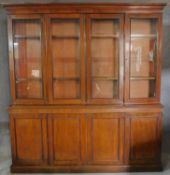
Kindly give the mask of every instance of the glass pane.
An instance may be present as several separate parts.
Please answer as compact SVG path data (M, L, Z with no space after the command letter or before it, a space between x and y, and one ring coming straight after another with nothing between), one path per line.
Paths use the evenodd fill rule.
M94 80L93 83L92 87L93 86L92 90L93 88L93 98L108 98L115 97L117 96L116 92L118 91L117 89L118 87L116 82L115 84L112 80L106 81L108 80Z
M74 80L69 79L71 80L58 80L54 81L54 97L59 98L73 98L71 99L79 97L79 89L80 83L78 79L77 81L73 79Z
M41 97L41 83L39 81L33 80L29 81L29 80L27 81L23 80L23 81L21 80L19 81L16 82L16 83L18 98L37 98Z
M79 19L54 19L51 21L52 41L52 49L53 71L53 88L54 98L58 98L62 99L63 98L67 99L68 98L75 99L80 98L80 44L80 26Z
M157 46L157 19L132 19L131 22L131 54L130 65L131 63L130 70L130 98L143 98L154 97L156 94L156 88L155 90L156 82L156 72Z
M14 52L15 69L16 87L16 92L17 98L42 98L43 94L42 87L42 75L41 54L41 27L40 20L36 20L32 19L28 20L24 20L20 19L21 20L14 20L13 23L14 28L13 31L13 36L14 44L13 42Z
M92 70L92 98L106 98L108 99L119 98L119 79L118 81L119 75L119 31L120 29L119 20L115 19L94 19L93 21L92 19L91 29L92 33L91 34L91 48Z

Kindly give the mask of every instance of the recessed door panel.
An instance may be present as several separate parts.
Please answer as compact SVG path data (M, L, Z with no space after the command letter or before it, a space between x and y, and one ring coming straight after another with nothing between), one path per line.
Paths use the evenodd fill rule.
M161 138L160 134L161 118L161 114L131 114L130 117L130 151L129 149L130 155L130 161L131 163L140 162L152 162L156 160L159 160L160 144L160 138Z
M54 115L49 115L49 121L50 125L49 125L51 136L50 134L51 142L50 148L53 150L51 154L51 163L56 165L61 164L80 164L82 160L82 121L81 116L83 115L73 114L52 114Z
M99 114L93 114L89 117L88 122L88 160L89 164L118 164L122 162L123 157L124 127L124 119L120 118L120 114L111 114L107 113L103 114Z
M14 160L16 164L33 165L39 165L44 164L47 160L47 148L46 135L47 137L46 123L45 119L42 118L37 115L27 114L16 114L18 115L11 116L11 124L12 128L11 128L13 133L12 136L12 140L13 140L15 144L14 145L13 151L15 155Z

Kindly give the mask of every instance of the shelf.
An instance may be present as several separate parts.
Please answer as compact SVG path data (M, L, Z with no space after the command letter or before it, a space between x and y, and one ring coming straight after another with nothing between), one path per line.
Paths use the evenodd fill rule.
M30 58L32 57L29 57L29 61L25 59L27 58L23 57L18 57L20 58L16 57L14 58L15 60L15 62L19 62L19 64L26 64L31 63L38 67L40 67L39 70L41 69L41 62L39 61L41 61L39 57L35 58L37 57Z
M30 39L34 40L32 39L39 40L42 38L39 36L28 36L18 35L14 35L14 39Z
M130 80L155 80L155 77L131 77Z
M143 62L154 62L155 58L153 58L153 61L149 60L149 56L146 60L146 58L141 60ZM131 61L136 61L137 59L137 57L132 57L131 55L130 59L131 57Z
M33 81L42 81L42 78L18 78L20 79L16 79L16 83L24 82Z
M76 80L80 80L80 77L59 77L57 78L53 78L54 81L62 81L69 80L67 81Z
M67 62L80 62L80 59L75 57L55 57L57 58L53 58L54 62L57 60L58 61L65 62L69 63Z
M107 77L101 76L93 76L92 78L96 80L107 80L118 81L118 78L114 77L105 76Z
M62 36L52 35L52 39L79 39L81 37L77 36Z
M92 57L92 61L94 61L99 62L97 61L101 62L99 61L103 62L107 62L111 61L111 62L116 59L113 57Z
M157 35L153 34L132 34L131 37L132 39L145 38L157 38Z
M92 38L119 38L119 35L111 35L101 34L103 35L99 34L101 35L95 34L91 35Z

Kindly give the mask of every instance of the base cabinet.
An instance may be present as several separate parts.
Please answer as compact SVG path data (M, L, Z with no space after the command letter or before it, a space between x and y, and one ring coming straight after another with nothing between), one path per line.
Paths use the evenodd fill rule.
M161 154L161 129L162 117L161 113L120 113L109 112L107 113L83 113L78 114L70 113L65 114L61 113L31 114L24 113L20 114L11 114L11 139L13 147L12 152L13 159L12 172L40 172L42 171L51 172L55 171L60 172L101 172L134 171L138 170L142 171L151 170L161 170Z

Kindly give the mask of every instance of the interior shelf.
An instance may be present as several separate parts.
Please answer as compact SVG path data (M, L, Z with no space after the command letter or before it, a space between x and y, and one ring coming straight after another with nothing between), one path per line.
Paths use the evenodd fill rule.
M138 38L136 39L141 38L156 38L158 36L154 34L132 34L131 37L133 39Z
M92 60L96 62L109 62L114 60L116 58L112 57L92 57Z
M119 38L119 35L115 35L103 34L92 34L91 37L94 38Z
M52 39L79 39L81 37L77 36L62 36L52 35Z
M150 60L149 61L149 57L144 59L140 60L143 62L154 62ZM136 61L137 59L137 57L133 56L131 56L131 61ZM152 59L155 60L155 58Z
M80 77L56 77L58 78L54 77L53 80L57 81L70 80L80 80Z
M18 35L14 35L14 39L33 39L40 40L42 38L39 36L30 36Z
M63 62L67 61L68 62L77 62L82 61L78 58L74 57L57 57L52 59L55 60Z
M37 57L29 57L29 58L29 63L33 64L38 67L38 66L40 67L42 67L38 65L41 64L39 62L39 58ZM16 61L18 65L18 63L21 64L27 64L28 62L27 60L26 62L27 58L28 57L22 57L22 59L19 57L15 57L14 60L15 58L15 63ZM38 68L39 71L42 71L40 69L42 68Z
M119 79L117 77L113 77L105 76L94 76L91 78L98 80L112 80L117 81Z
M155 77L131 77L130 80L155 80Z
M42 81L42 78L18 78L17 80L16 78L16 83L24 82L31 81Z

